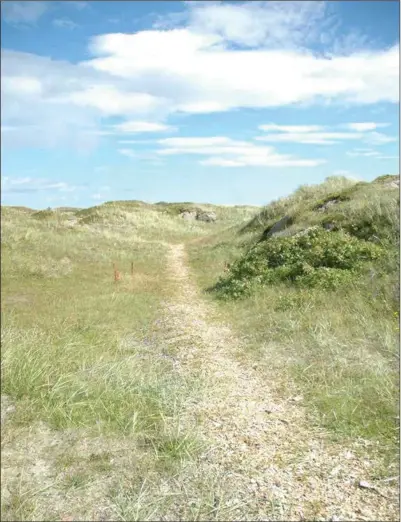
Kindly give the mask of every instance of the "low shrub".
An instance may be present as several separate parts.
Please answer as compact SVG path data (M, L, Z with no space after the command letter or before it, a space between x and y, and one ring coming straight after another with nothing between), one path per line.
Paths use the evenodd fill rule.
M262 285L286 282L300 286L334 289L344 284L348 284L357 278L366 262L378 259L383 253L383 249L378 245L358 239L341 230L333 232L314 228L305 233L289 237L278 237L257 245L247 254L231 266L226 277L221 277L213 289L221 297L239 297L247 294L257 285Z

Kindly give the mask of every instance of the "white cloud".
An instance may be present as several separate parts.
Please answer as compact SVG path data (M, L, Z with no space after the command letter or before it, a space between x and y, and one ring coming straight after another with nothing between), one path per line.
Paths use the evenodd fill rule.
M174 148L189 148L194 149L224 145L223 146L231 145L232 141L230 138L226 137L219 136L217 137L199 137L195 138L191 137L181 138L169 138L158 140L159 144ZM243 145L245 142L239 142Z
M1 16L7 23L14 24L35 24L45 13L51 6L49 1L6 1L1 3Z
M211 3L189 4L187 16L182 28L165 31L148 30L130 34L115 33L96 36L89 43L93 58L83 63L74 64L30 54L2 50L2 123L6 128L17 127L16 139L11 139L11 132L4 133L6 146L55 146L60 143L89 149L96 146L100 136L112 131L104 129L104 120L115 115L131 120L150 121L155 125L163 125L169 115L179 113L209 113L245 108L264 108L319 103L373 104L381 101L398 103L399 45L387 49L362 51L328 58L314 54L303 47L313 40L320 41L323 24L330 24L326 3L319 2L253 2L231 4ZM292 126L295 135L311 135L309 126ZM385 143L387 138L377 133L370 136L373 141ZM322 138L326 142L341 139L332 135ZM274 141L289 141L288 136Z
M324 160L314 159L307 159L297 158L290 155L279 154L274 148L265 146L258 146L251 142L241 141L236 141L226 137L218 136L217 137L199 138L170 138L159 140L159 144L165 147L159 150L157 154L164 155L191 154L196 155L205 155L210 157L199 162L204 165L212 165L226 167L260 166L283 167L294 167L298 166L313 167L324 163Z
M119 140L118 143L121 144L144 144L153 143L156 141L153 139L140 139L142 140L136 139L129 139L127 140Z
M56 182L41 178L35 178L29 177L17 178L3 177L3 182L2 191L10 193L25 193L45 191L68 192L75 192L79 187L65 182Z
M330 132L321 132L317 133L313 132L308 133L304 132L290 132L282 134L273 134L254 138L259 141L270 142L290 142L306 144L317 144L326 145L333 144L339 141L348 140L358 140L362 138L362 134L358 133Z
M270 107L323 100L344 101L355 103L373 103L381 101L398 102L398 46L387 50L329 59L314 56L304 51L266 50L226 50L216 36L195 34L186 29L177 29L170 31L146 31L132 35L112 34L95 37L92 42L92 51L99 56L87 62L86 66L128 81L134 85L138 79L156 96L170 98L170 111L194 113L223 111L243 107ZM268 82L265 71L269 71Z
M325 128L320 125L280 125L271 123L269 124L265 124L258 127L260 130L268 132L269 131L280 131L289 133L293 132L298 133L307 133L319 131Z
M345 125L344 126L352 130L354 130L360 132L375 130L375 129L385 127L389 125L388 123L363 122L359 123L349 123Z
M240 161L234 160L230 160L222 158L214 157L208 158L210 159L200 161L201 164L204 165L228 167L239 167L244 166L244 163Z
M42 86L41 82L38 78L27 76L20 75L22 76L7 76L4 78L2 78L2 83L1 85L2 91L13 96L17 96L22 95L22 96L39 95L42 93Z
M255 138L258 141L277 143L295 143L329 145L348 140L363 140L369 143L378 145L393 142L397 140L397 138L370 130L389 125L384 123L365 122L367 123L349 123L335 126L334 128L338 127L351 129L351 132L345 132L333 130L328 127L321 125L298 126L296 125L279 125L272 123L264 125L260 125L258 128L268 133L264 136L259 136ZM269 131L278 131L275 133L269 133Z
M90 108L84 110L79 106L63 101L62 97L78 85L84 88L93 81L93 76L86 73L75 65L30 54L6 50L1 51L1 73L2 77L1 86L2 125L7 128L15 128L15 131L2 134L2 147L53 147L60 144L89 149L97 144L98 138L87 133L88 129L96 130L99 120L98 112Z
M127 121L113 126L115 130L120 133L137 133L160 132L164 132L169 131L174 129L174 127L167 125L159 123L138 121Z
M161 100L147 93L135 92L122 92L112 85L93 85L83 90L75 91L59 99L60 102L71 103L78 106L93 108L106 115L117 115L137 113L146 113L155 109L162 103Z

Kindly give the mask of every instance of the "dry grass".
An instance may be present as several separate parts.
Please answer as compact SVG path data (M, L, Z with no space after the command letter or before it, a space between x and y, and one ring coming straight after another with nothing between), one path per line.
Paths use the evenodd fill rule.
M226 262L234 260L255 239L252 234L238 238L235 233L256 211L251 208L220 208L217 225L186 221L159 206L110 204L81 212L61 211L39 216L19 209L2 208L2 400L6 413L2 422L2 520L197 520L319 518L345 513L359 519L374 514L390 521L397 508L390 485L379 488L392 500L367 496L354 485L356 478L372 480L397 473L390 468L377 475L383 456L375 444L364 446L377 436L354 437L353 455L343 467L346 452L342 445L318 445L322 417L313 416L315 427L308 432L303 406L285 400L301 392L307 404L314 406L310 391L318 391L322 400L337 382L329 380L331 368L337 378L345 364L359 360L358 376L377 375L377 384L393 382L387 349L394 353L392 320L385 321L377 332L366 323L381 316L364 315L356 302L347 310L359 312L353 323L351 315L346 326L354 336L352 358L345 352L350 345L345 328L339 336L340 316L335 306L319 316L320 329L313 329L305 309L298 314L277 309L295 296L281 292L281 301L271 293L261 294L247 304L227 304L225 308L210 306L211 296L200 297L191 279L177 243L188 242L191 264L203 286L210 283ZM321 358L325 384L298 379L306 366L285 363L304 354L313 342L314 350L308 356ZM262 435L266 420L251 422L260 406L279 407ZM341 466L340 480L327 479L332 468ZM310 303L314 311L326 303L315 295ZM116 285L113 280L113 262L123 276ZM348 384L340 392L344 398L352 386ZM134 276L129 275L132 260L135 267ZM351 435L343 428L340 439ZM323 473L316 484L312 476ZM214 322L223 319L228 328ZM390 383L385 392L392 398ZM242 340L239 344L230 329ZM330 346L330 358L324 363Z
M66 513L81 519L92 519L91 509L111 509L107 491L119 486L122 469L128 461L118 456L127 452L139 460L131 472L133 486L141 487L141 474L160 473L192 452L191 434L180 432L180 411L187 399L197 393L198 383L180 380L172 370L172 361L160 356L160 348L144 349L162 309L162 302L172 289L165 279L165 246L157 242L144 242L141 237L152 218L142 218L115 229L97 225L69 226L69 216L62 212L39 220L17 209L2 209L2 397L8 397L15 410L7 415L3 431L3 483L7 482L2 520L59 519ZM87 451L78 455L74 449L70 452L75 459L69 466L61 465L62 455L71 443L71 437L77 441L87 440ZM97 455L103 446L110 448L107 463L97 471L87 462L92 454ZM113 281L112 262L116 263L124 278L117 285ZM163 235L159 220L153 228ZM134 278L130 274L130 261L134 261ZM67 499L63 497L63 491L68 491Z
M284 390L293 383L309 405L313 423L330 429L337 439L346 440L359 437L380 445L384 466L388 461L397 462L398 456L399 396L399 322L397 289L399 285L399 269L397 248L399 231L399 219L398 192L393 188L366 184L359 187L336 213L341 215L346 223L362 222L369 231L372 224L376 226L389 255L372 268L371 273L356 284L328 292L313 288L298 288L284 284L276 284L257 289L250 297L242 300L220 303L219 308L222 317L231 324L237 334L247 345L239 351L239 357L243 360L253 359L263 373ZM232 262L241 257L259 238L264 228L296 207L296 221L290 230L304 229L322 219L322 214L309 210L322 198L345 187L354 190L356 184L330 178L325 184L315 187L303 187L290 197L271 204L253 222L238 235L236 228L226 231L225 235L202 239L189 245L189 259L202 289L210 288L223 273L225 261Z

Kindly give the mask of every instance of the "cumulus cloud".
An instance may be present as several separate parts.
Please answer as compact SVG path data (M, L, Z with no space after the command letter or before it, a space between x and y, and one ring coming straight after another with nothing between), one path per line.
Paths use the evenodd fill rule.
M148 113L163 103L160 99L147 93L139 92L124 92L112 85L102 84L104 85L92 85L82 90L74 91L64 96L59 98L59 101L79 106L93 108L105 115L118 115L142 113Z
M398 103L399 45L382 49L365 49L328 58L305 48L312 41L321 39L324 25L330 24L326 2L259 2L227 4L214 2L189 5L179 27L170 30L152 29L131 34L115 33L98 35L87 42L93 58L81 63L75 64L30 54L7 50L2 50L2 125L19 129L13 138L5 141L4 146L32 145L53 146L61 143L90 149L111 132L107 125L109 117L121 117L129 121L151 122L163 126L168 116L179 113L190 114L212 113L245 108L266 108L318 103L374 104L380 102ZM310 141L321 129L292 125L294 137L307 136ZM352 133L365 132L366 128L349 127L349 137L328 135L320 138L325 142L354 138ZM371 132L372 141L387 140L380 134ZM289 141L288 136L275 141Z
M238 141L222 136L202 138L198 137L178 138L168 138L159 140L159 144L163 146L158 152L159 155L167 155L188 154L204 156L208 156L208 158L199 162L204 165L212 165L226 167L262 166L281 167L295 167L299 166L308 167L313 167L324 163L324 160L316 159L305 159L278 153L275 149L271 147L255 145L254 143L245 141Z
M82 89L93 80L93 76L83 73L74 65L67 62L57 61L27 53L6 50L2 50L1 58L2 66L1 98L2 120L3 127L15 129L2 134L2 143L3 147L34 146L52 147L61 144L89 148L96 145L97 137L84 132L88 129L95 129L98 125L99 117L96 111L90 108L83 111L81 107L75 104L67 103L64 99L75 86L80 85Z
M187 29L175 29L170 31L145 31L135 34L111 34L95 37L92 41L92 52L98 56L85 63L87 67L110 74L117 78L123 78L135 85L139 78L155 96L165 96L171 100L170 110L191 113L226 111L231 109L247 107L255 108L284 106L294 104L318 102L323 100L344 101L361 104L385 101L398 102L398 46L382 51L374 51L345 57L326 59L305 51L287 50L233 50L222 47L218 36L193 33Z

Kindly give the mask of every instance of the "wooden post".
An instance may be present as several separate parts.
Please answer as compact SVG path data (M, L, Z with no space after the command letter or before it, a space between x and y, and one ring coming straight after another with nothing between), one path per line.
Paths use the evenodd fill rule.
M114 275L114 282L116 283L121 280L121 274L118 270L115 263L113 263Z

